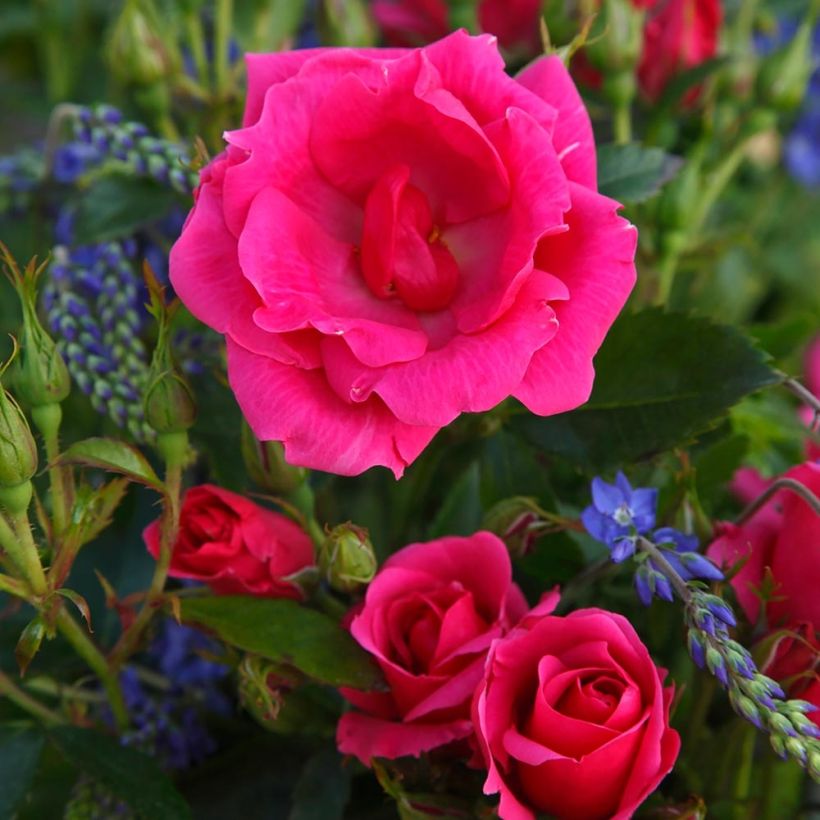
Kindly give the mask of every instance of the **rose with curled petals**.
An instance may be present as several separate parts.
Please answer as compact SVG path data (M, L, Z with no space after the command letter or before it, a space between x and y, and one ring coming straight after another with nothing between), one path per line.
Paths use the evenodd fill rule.
M543 813L565 820L626 820L656 788L675 763L681 740L668 723L673 687L663 687L664 672L656 667L630 623L623 616L598 609L585 609L563 617L535 614L491 647L483 679L474 698L473 712L477 738L489 773L483 790L488 794L500 793L499 816L505 820L531 820Z
M289 463L350 476L382 464L400 476L439 430L464 412L485 412L512 395L540 416L566 411L587 401L593 380L592 358L634 285L636 231L596 189L595 149L589 117L561 60L544 56L513 79L506 74L494 38L457 33L426 48L405 50L322 49L248 56L249 88L243 129L227 133L228 148L204 170L194 207L171 254L171 280L190 312L227 337L229 384L258 439L282 441Z
M513 582L509 553L501 540L487 531L467 537L447 537L406 547L389 558L368 588L363 607L352 619L349 630L358 643L373 655L382 670L389 688L387 692L342 691L357 709L342 716L338 726L337 743L341 752L354 755L367 765L373 757L391 758L422 753L471 735L470 706L475 688L481 678L486 654L492 642L511 628L527 611L526 600ZM551 607L557 602L557 593L548 597Z

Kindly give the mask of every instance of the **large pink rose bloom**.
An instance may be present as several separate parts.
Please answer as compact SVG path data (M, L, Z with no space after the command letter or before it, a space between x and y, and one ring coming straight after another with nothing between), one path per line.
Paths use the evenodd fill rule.
M664 671L658 669L630 623L620 615L598 609L584 609L562 618L536 613L491 648L483 680L476 693L473 710L477 736L489 772L483 790L488 794L500 793L499 817L505 820L532 820L543 813L565 820L627 820L673 767L681 741L668 722L673 688L663 686Z
M493 640L501 636L525 614L528 605L513 580L508 550L498 537L486 531L467 537L449 537L405 547L388 560L368 588L364 605L351 622L351 635L379 662L390 689L385 694L342 690L358 710L343 715L338 726L337 743L342 753L354 755L367 765L373 757L394 758L423 752L472 735L470 705L475 688L482 677L485 656ZM556 593L548 598L552 607L557 601Z
M400 476L439 430L463 412L483 412L512 395L541 416L576 408L588 398L593 380L592 358L634 284L635 229L616 214L617 204L596 192L595 148L589 117L560 59L543 57L513 79L506 74L493 37L457 34L417 51L323 49L248 56L249 89L243 129L227 133L228 147L203 173L194 208L171 254L171 277L178 294L195 316L227 336L229 382L258 439L282 441L290 463L352 475L383 464Z

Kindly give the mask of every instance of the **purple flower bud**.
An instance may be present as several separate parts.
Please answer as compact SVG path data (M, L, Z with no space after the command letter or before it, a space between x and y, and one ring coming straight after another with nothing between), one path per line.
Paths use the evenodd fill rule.
M702 669L705 667L706 660L705 651L705 647L699 636L693 630L689 630L687 637L688 647L690 655L697 666Z
M736 620L730 607L718 598L714 597L710 597L706 602L706 606L713 615L721 621L729 626L736 627Z
M634 579L634 583L637 595L640 601L644 606L648 606L652 603L653 591L651 587L645 571L642 566L635 574Z
M694 552L681 552L678 557L684 566L693 578L698 578L713 581L720 581L724 579L724 575L709 559L704 556Z

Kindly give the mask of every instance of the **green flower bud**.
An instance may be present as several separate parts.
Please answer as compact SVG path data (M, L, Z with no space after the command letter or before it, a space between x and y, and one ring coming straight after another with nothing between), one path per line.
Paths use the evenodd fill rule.
M604 0L601 8L600 23L596 22L596 30L600 25L603 32L601 37L593 39L587 47L586 52L592 64L605 73L605 93L606 91L606 78L615 75L633 75L640 58L643 44L644 10L637 8L628 0ZM627 100L631 100L634 93L634 84L631 93Z
M260 723L267 727L276 722L283 705L285 697L298 683L295 673L284 672L280 666L264 658L254 655L246 655L239 666L239 693L241 705Z
M307 469L289 465L284 456L284 449L281 443L273 441L261 442L257 440L247 423L243 421L241 433L241 451L248 474L256 485L275 495L289 494L302 484L307 476Z
M780 758L786 758L787 754L784 741L780 735L772 734L769 739L773 750Z
M769 724L772 730L773 731L781 735L792 735L796 733L789 719L779 713L769 711L766 716Z
M322 572L334 589L344 592L353 592L360 586L368 584L374 576L377 568L377 561L367 530L356 526L349 522L332 528L320 550L319 563Z
M127 0L108 35L105 53L106 61L114 77L124 85L152 86L177 72L181 63L178 49L166 35L152 0Z
M806 17L788 46L765 59L757 77L757 91L760 99L775 109L784 112L790 112L799 107L803 100L813 68L812 51L812 38L815 13Z
M820 748L812 747L809 751L807 758L807 766L810 776L816 781L820 782Z
M38 461L37 448L27 420L20 407L11 395L0 385L0 491L0 504L8 507L11 511L16 512L17 503L12 499L11 491L27 486L37 469ZM29 485L28 491L30 499L31 489ZM23 510L29 505L26 501Z
M807 761L807 752L806 747L803 741L794 737L787 737L784 742L786 752L792 757L805 765Z
M156 374L152 373L144 397L144 409L146 422L158 433L173 433L185 431L193 425L197 414L197 409L192 389L179 371L173 368Z
M173 316L178 308L178 302L165 305L164 290L148 268L146 278L150 300L149 310L157 321L159 328L158 338L153 354L143 399L145 417L147 424L160 435L185 432L195 423L197 411L193 390L171 360L170 327Z
M502 500L491 507L484 517L483 528L498 535L505 543L512 557L521 557L528 553L531 549L536 537L531 528L541 517L541 511L534 499L521 496Z
M361 0L323 0L320 7L319 26L324 41L330 42L336 45L348 47L366 47L375 45L377 31L366 4Z
M33 408L62 402L70 393L70 378L65 362L54 341L44 329L37 315L38 280L45 267L45 263L38 266L34 257L22 272L6 247L0 243L0 248L6 267L6 273L19 298L23 314L22 343L15 374L15 386L22 401Z

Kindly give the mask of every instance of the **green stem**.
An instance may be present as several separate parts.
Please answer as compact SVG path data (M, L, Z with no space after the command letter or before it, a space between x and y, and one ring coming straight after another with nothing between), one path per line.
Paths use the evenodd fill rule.
M756 728L744 722L739 747L739 764L736 771L733 794L735 803L734 810L734 815L737 820L745 820L749 815L748 802L752 784L752 777L754 769L754 756L757 734Z
M115 669L110 668L104 656L81 626L76 622L65 608L61 607L57 615L56 624L58 629L78 654L88 665L100 680L106 692L115 721L119 729L127 728L129 722L128 713Z
M187 32L187 37L199 83L204 89L208 89L210 85L208 70L208 63L205 46L205 34L201 19L197 11L190 11L185 18L185 25Z
M67 685L44 676L26 680L25 685L26 689L39 694L63 700L68 700L89 703L99 703L107 698L104 693L75 686Z
M55 531L58 536L64 531L69 519L70 513L68 499L66 468L57 464L60 453L59 438L59 431L62 419L62 410L59 403L47 404L32 408L32 418L43 437L48 464L48 470L52 499L52 511Z
M812 493L810 489L801 483L791 478L780 478L773 482L753 501L743 510L737 518L735 523L740 525L749 519L777 493L782 490L789 490L802 498L819 517L820 515L820 499Z
M233 13L233 0L216 0L214 47L215 88L217 96L221 99L227 97L230 77L229 44Z
M181 480L181 466L177 463L168 465L166 476L166 488L165 505L160 536L160 549L152 580L141 609L130 626L123 632L110 654L110 663L114 669L119 669L136 647L144 630L152 618L162 597L178 533Z
M65 722L62 717L41 703L22 689L8 676L0 670L0 693L20 708L35 717L43 723L49 725L55 725Z
M0 574L0 591L24 599L28 599L29 592L21 582L15 578L6 575Z
M5 548L19 568L35 595L44 595L47 590L47 582L41 561L34 541L27 512L12 515L12 524L16 538L16 545L9 546L4 543Z
M632 130L631 107L628 102L623 102L615 106L614 113L613 126L615 141L618 144L625 144L631 142L632 138Z

